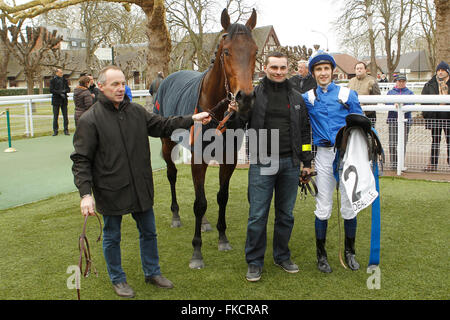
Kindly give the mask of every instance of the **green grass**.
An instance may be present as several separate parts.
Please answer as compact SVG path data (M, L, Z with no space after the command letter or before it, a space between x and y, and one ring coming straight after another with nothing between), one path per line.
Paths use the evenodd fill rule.
M357 256L362 268L355 272L343 269L338 262L338 226L335 209L329 224L327 246L330 263L333 269L332 274L322 274L316 268L314 233L314 199L310 197L303 201L298 199L295 209L295 226L290 244L293 260L301 267L298 274L287 274L272 263L273 208L270 215L268 230L268 245L262 279L254 284L244 280L247 267L244 256L248 205L246 198L247 182L247 169L238 169L232 177L227 213L228 237L234 250L226 252L217 251L217 231L203 233L203 254L206 267L201 270L191 270L188 266L191 255L194 218L192 210L194 195L189 166L179 166L178 190L182 228L176 229L170 228L170 192L165 170L155 172L155 208L162 273L174 282L175 289L163 290L144 283L139 254L138 235L134 221L129 214L124 217L122 229L122 261L129 283L137 293L136 299L215 299L222 300L245 299L304 300L315 299L449 299L449 238L450 220L449 183L417 181L385 177L381 178L382 214L381 289L369 290L365 284L370 274L366 273L370 244L370 208L358 214ZM77 192L61 195L35 203L0 211L0 238L2 257L0 261L0 299L76 299L76 292L67 288L67 267L78 263L77 239L81 231L83 220L79 211L79 198ZM98 279L93 275L81 281L81 299L120 299L113 293L107 273L100 243L95 242L98 232L97 221L91 217L88 224L88 236L95 265L99 273ZM217 218L216 193L218 189L218 168L209 167L207 177L208 218L214 226Z

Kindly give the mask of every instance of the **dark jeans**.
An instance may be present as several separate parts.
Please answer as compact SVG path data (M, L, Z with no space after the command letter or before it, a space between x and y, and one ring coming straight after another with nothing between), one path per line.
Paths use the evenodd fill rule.
M53 130L54 132L58 132L59 127L58 123L59 111L61 109L63 117L63 121L64 131L68 130L68 112L67 107L68 101L67 99L62 102L62 103L53 105Z
M290 258L290 251L288 245L293 227L294 223L294 217L292 212L296 201L299 179L300 170L299 166L294 166L291 157L280 159L278 172L272 175L267 175L261 174L261 169L268 166L256 164L251 164L249 169L248 198L250 205L245 250L246 260L248 264L263 266L267 239L267 223L273 193L275 190L275 219L273 239L273 258L277 264Z
M431 165L435 167L438 165L439 159L441 136L443 130L446 138L447 148L447 163L450 164L450 120L446 121L442 121L445 123L434 125L431 129L432 138L431 155Z
M152 276L161 274L160 270L157 243L157 238L154 213L152 208L147 211L132 213L132 216L136 222L139 233L140 249L141 261L145 277ZM103 233L103 250L109 276L112 283L114 284L126 282L126 276L121 264L121 253L120 249L121 235L121 227L122 215L114 216L103 215L104 224Z

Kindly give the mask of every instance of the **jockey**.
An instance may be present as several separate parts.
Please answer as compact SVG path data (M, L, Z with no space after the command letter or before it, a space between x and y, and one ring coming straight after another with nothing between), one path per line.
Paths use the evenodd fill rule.
M363 114L356 92L347 88L336 85L332 80L333 72L336 67L336 62L331 55L323 51L319 51L314 55L310 57L308 65L310 72L317 82L317 87L303 94L303 98L306 104L311 122L313 143L317 148L317 153L315 159L316 180L318 191L316 198L315 223L315 228L318 269L322 272L328 273L332 271L327 259L325 247L327 227L333 205L333 195L336 183L333 173L333 162L335 158L335 152L334 147L336 135L340 128L346 125L345 119L348 114L353 113ZM341 183L340 182L341 202L341 214L344 220L345 234L345 260L350 269L359 270L359 264L355 259L355 255L356 215Z

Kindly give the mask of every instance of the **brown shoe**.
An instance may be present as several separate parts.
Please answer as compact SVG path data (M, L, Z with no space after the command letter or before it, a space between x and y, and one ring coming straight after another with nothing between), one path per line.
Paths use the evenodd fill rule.
M133 298L135 297L135 293L131 287L125 282L121 282L123 283L113 284L113 286L114 290L118 296L119 296L127 298Z
M437 166L435 165L427 165L427 166L424 171L427 172L433 172L437 171Z
M160 288L165 288L169 289L174 287L173 283L162 275L157 275L155 276L145 277L145 282L148 283L155 285Z

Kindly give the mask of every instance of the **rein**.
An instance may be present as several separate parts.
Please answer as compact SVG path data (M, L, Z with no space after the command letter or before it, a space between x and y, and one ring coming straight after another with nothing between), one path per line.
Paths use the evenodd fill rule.
M92 260L91 255L89 244L86 234L86 230L87 222L89 215L86 215L81 235L79 237L78 245L80 253L79 254L79 260L78 265L80 272L80 276L82 272L84 277L88 277L91 271L92 266L94 274L98 277L98 274ZM102 226L100 218L96 212L95 215L99 223L100 231L97 241L98 243L101 239L102 233ZM79 301L80 299L80 287L78 284L77 289L77 295ZM86 265L84 273L83 272L83 254L86 261Z
M313 177L317 175L317 172L311 172L310 174L306 175L302 175L300 181L299 179L300 194L300 198L301 200L305 200L307 196L308 192L314 197L316 197L318 190L317 186ZM312 188L310 185L311 182Z

